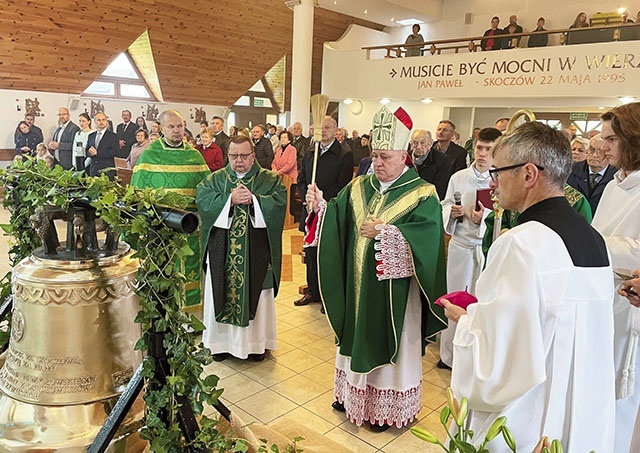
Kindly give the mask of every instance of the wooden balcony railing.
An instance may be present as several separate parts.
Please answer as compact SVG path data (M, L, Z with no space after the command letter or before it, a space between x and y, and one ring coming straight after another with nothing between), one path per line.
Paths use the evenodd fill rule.
M394 44L390 45L362 47L366 52L367 60L371 59L372 51L385 50L386 54L383 58L397 58L404 57L407 49L419 49L422 55L428 53L432 55L439 55L444 51L452 51L456 54L465 49L469 52L475 52L479 50L481 41L489 39L518 39L542 34L549 35L561 35L560 44L578 44L596 42L605 42L625 40L640 40L640 23L630 23L628 24L600 25L582 28L570 28L549 30L542 32L528 32L499 35L491 37L479 36L428 41L416 44Z

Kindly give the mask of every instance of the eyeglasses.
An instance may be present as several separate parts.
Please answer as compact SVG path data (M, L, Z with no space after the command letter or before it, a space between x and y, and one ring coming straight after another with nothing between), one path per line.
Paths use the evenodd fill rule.
M245 160L249 158L253 153L248 153L250 154L228 154L229 159L234 160L240 159L241 160Z
M493 182L496 183L498 180L499 173L503 171L515 169L522 167L528 164L530 162L523 163L502 167L495 167L489 170L489 174ZM534 164L540 171L544 170L544 167L540 166L536 164Z
M589 147L586 152L587 152L588 155L596 155L600 153L600 149L592 148L594 147Z

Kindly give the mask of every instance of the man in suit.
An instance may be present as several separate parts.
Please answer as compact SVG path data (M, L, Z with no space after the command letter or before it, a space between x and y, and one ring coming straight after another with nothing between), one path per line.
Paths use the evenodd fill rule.
M131 122L132 115L129 110L122 110L122 117L123 123L118 124L117 127L116 132L119 143L119 148L125 156L129 155L132 146L136 141L136 133L138 128L137 124Z
M299 122L295 122L292 126L291 131L293 138L291 144L296 148L297 152L297 159L298 171L300 171L304 154L306 150L309 146L309 139L302 135L302 124Z
M101 171L110 167L114 167L114 157L126 158L127 154L119 145L118 136L108 129L108 121L105 113L98 113L94 118L94 122L97 130L89 135L86 149L87 153L91 158L91 162L88 172L90 176L98 176ZM113 180L115 175L115 170L107 172L109 179Z
M60 163L63 168L70 169L73 167L73 141L76 134L80 129L79 126L74 123L70 120L70 114L68 109L64 107L60 107L57 114L59 126L54 133L52 140L49 142L48 146L50 150L54 151L55 157Z
M594 215L605 187L613 178L618 169L609 164L609 160L606 156L600 149L603 143L601 136L598 134L589 140L589 147L587 151L587 160L575 163L569 176L567 182L568 184L582 193L589 202L593 216Z
M411 134L410 145L410 153L414 167L421 178L435 186L440 200L444 199L451 174L451 165L449 157L446 154L432 150L433 139L430 132L426 130L415 129Z
M339 191L352 180L354 161L352 150L345 144L340 144L336 137L338 129L334 118L326 115L322 124L322 135L317 163L316 184L319 189L323 191L325 200L329 200L337 195ZM293 303L297 306L307 305L311 302L321 302L318 279L317 256L317 244L305 247L305 253L306 275L308 287L308 293ZM307 189L311 181L313 166L314 149L310 145L303 159L303 163L298 174L297 188L301 199L305 200ZM304 232L307 213L306 206L303 206L299 229Z
M222 149L224 162L226 164L228 161L227 155L228 151L229 136L224 132L224 119L218 116L214 116L212 120L211 127L213 131L214 135L214 142Z
M438 125L436 132L436 142L432 145L432 150L443 152L448 156L451 162L451 174L463 169L467 168L466 159L467 161L467 154L466 150L452 141L454 137L455 129L455 124L448 120L442 120Z
M252 128L251 133L252 139L254 143L254 150L257 162L264 168L270 169L274 156L273 148L270 140L265 137L265 126L262 124L258 124Z

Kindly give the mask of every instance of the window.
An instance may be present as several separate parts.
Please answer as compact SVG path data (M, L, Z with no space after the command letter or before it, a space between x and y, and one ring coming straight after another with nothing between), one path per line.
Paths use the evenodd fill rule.
M118 55L110 65L106 69L83 93L85 95L122 99L157 100L151 93L145 81L134 64L128 51Z

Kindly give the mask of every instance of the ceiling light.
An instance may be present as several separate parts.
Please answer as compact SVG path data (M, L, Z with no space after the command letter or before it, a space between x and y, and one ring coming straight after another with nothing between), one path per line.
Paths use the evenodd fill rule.
M353 103L353 99L349 98L347 98L343 100L344 104L349 105Z
M364 14L368 14L368 10L366 8L364 11Z
M388 98L381 98L379 102L384 105L388 104L392 101Z
M618 98L621 104L628 104L634 102L635 100L635 98L634 97L626 96L622 96Z
M410 18L406 19L396 20L395 22L401 25L406 25L404 26L412 25L418 23L423 23L424 21L419 19L413 18Z
M433 99L429 98L423 98L422 97L421 102L425 104L429 104L433 102Z

